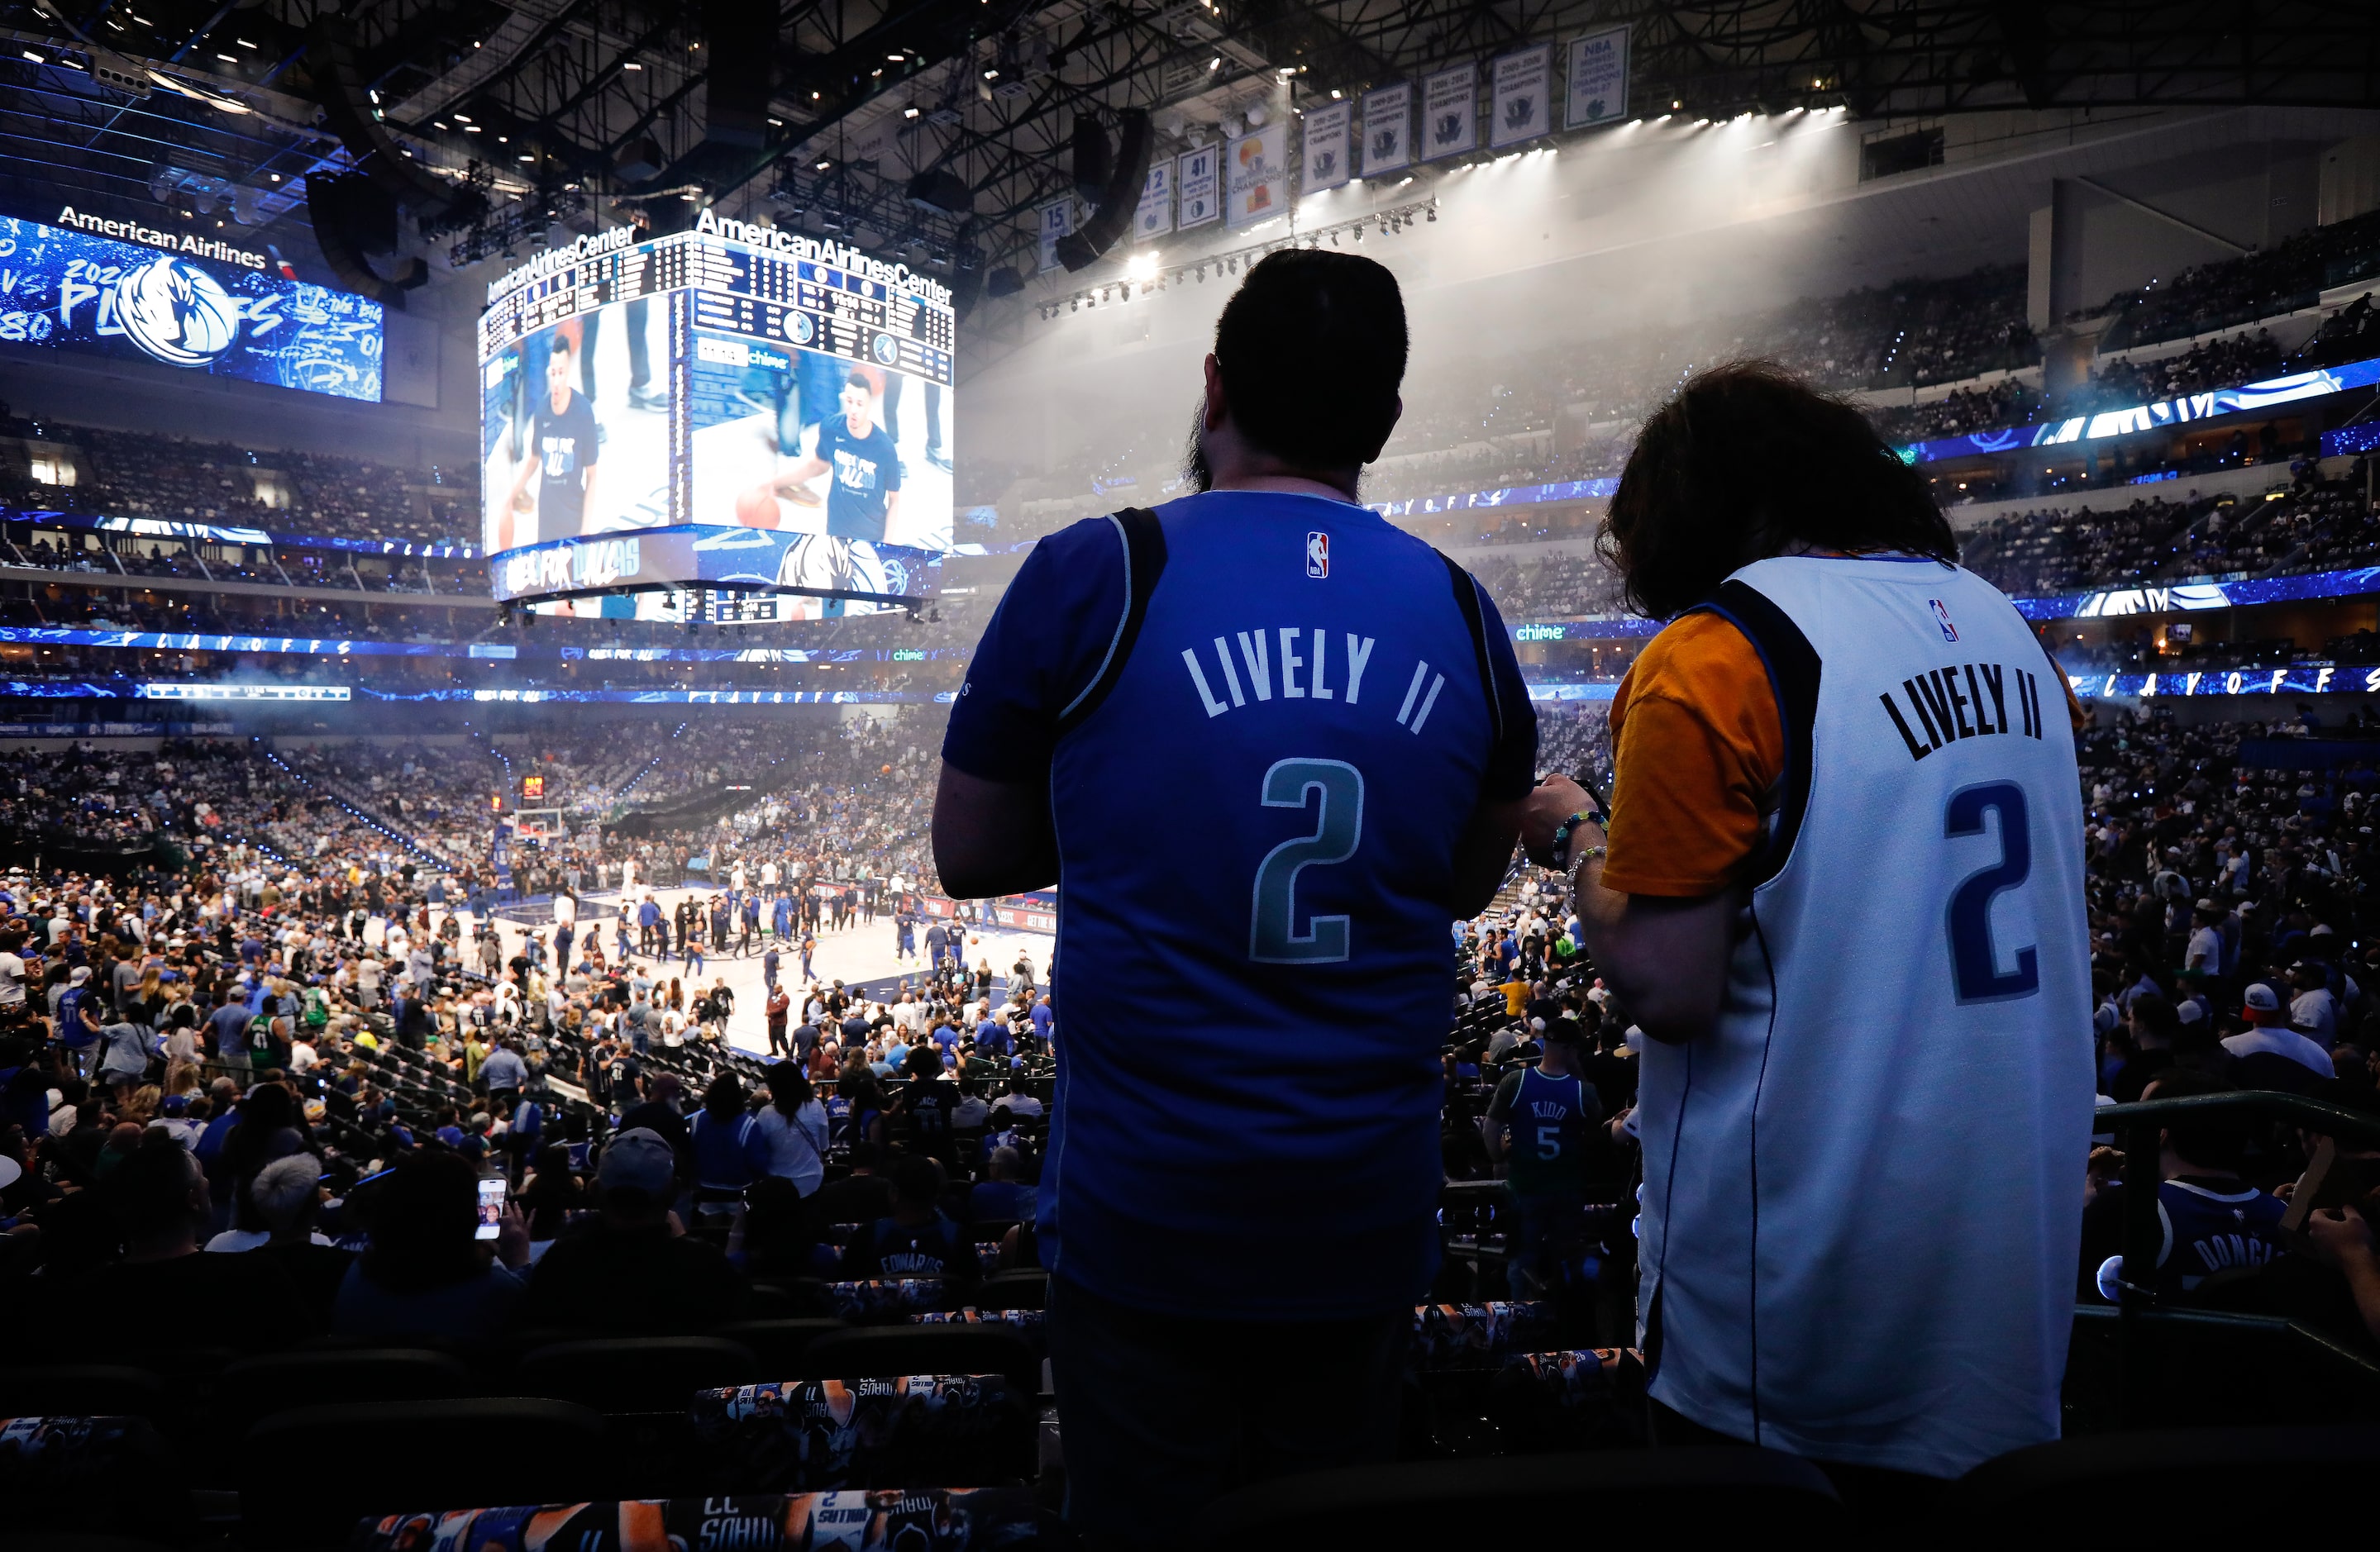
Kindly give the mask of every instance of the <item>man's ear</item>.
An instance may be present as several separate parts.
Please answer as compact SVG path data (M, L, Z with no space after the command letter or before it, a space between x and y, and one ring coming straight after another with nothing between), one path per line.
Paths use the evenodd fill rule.
M1382 436L1360 462L1366 465L1376 461L1402 418L1402 403L1401 396L1394 401L1388 426L1384 429Z
M1203 361L1205 394L1202 425L1204 429L1211 431L1222 426L1229 418L1229 407L1216 356L1209 352Z

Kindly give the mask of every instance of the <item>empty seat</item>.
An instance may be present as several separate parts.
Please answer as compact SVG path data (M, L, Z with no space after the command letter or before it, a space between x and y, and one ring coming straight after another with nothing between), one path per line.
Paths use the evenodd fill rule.
M766 1373L752 1349L738 1342L709 1337L607 1339L555 1342L525 1353L504 1386L519 1393L577 1402L606 1414L663 1412L683 1413L695 1391L754 1383L783 1376Z
M0 1417L53 1416L129 1416L159 1421L167 1409L166 1388L161 1376L148 1369L118 1365L85 1364L0 1370Z
M825 1317L776 1317L741 1321L719 1328L712 1335L746 1346L755 1353L759 1372L771 1379L791 1378L803 1373L802 1364L811 1344L822 1335L849 1328L840 1320Z
M934 1375L999 1374L1007 1376L1019 1390L1029 1395L1039 1390L1040 1364L1027 1340L1004 1328L971 1325L856 1328L821 1335L808 1345L798 1377L844 1379Z
M2272 1534L2274 1506L2252 1492L2209 1490L2209 1484L2233 1484L2258 1479L2303 1483L2350 1483L2380 1467L2380 1425L2343 1425L2328 1426L2218 1427L2135 1432L2066 1439L2010 1452L1976 1467L1953 1486L1947 1522L1962 1526L1976 1539L2037 1533L2042 1526L2058 1525L2059 1538L2081 1545L2236 1542Z
M1046 1271L1027 1268L1000 1272L985 1278L969 1302L976 1308L985 1310L1040 1310L1046 1308L1049 1277Z
M524 1398L406 1401L371 1401L304 1407L268 1417L251 1428L240 1450L244 1539L252 1546L282 1548L346 1546L357 1520L368 1514L503 1504L590 1500L608 1489L602 1420L588 1409L560 1401Z
M1843 1523L1843 1506L1824 1473L1808 1461L1764 1449L1717 1447L1451 1461L1405 1461L1286 1476L1231 1493L1207 1510L1205 1544L1237 1546L1341 1545L1372 1547L1436 1547L1468 1543L1491 1524L1499 1540L1568 1546L1617 1534L1655 1534L1682 1542L1716 1533L1757 1531L1764 1539L1827 1531Z
M242 1429L259 1419L287 1409L293 1401L342 1400L431 1400L467 1397L477 1389L470 1371L453 1355L426 1350L385 1347L337 1349L258 1355L235 1361L225 1367L216 1388L216 1406L227 1425Z

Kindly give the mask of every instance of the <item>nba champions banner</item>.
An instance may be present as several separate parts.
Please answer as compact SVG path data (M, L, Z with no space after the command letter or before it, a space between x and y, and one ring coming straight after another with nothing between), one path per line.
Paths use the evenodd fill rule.
M1436 159L1467 153L1476 149L1477 69L1469 63L1423 78L1424 158Z
M1369 177L1402 169L1414 160L1411 134L1412 83L1401 82L1366 93L1362 99L1363 175Z
M371 299L284 277L257 255L200 236L91 216L67 206L56 225L0 216L0 341L116 359L138 361L375 403L382 399L382 307Z

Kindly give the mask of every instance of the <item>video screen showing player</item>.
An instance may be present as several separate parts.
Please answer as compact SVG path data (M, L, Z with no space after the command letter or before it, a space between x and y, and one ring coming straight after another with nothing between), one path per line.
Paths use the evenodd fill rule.
M485 364L483 379L483 542L491 553L523 545L666 523L668 508L666 306L640 298L603 307L532 333Z
M953 542L951 390L874 361L854 362L822 352L697 333L693 370L693 521L819 537L834 544L796 544L782 552L786 586L835 586L824 577L866 570L875 563L864 547L889 546L940 552Z

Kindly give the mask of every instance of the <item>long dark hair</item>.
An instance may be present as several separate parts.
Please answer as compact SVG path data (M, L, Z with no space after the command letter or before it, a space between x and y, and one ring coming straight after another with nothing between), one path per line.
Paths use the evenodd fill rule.
M802 1107L811 1102L814 1097L813 1087L796 1061L783 1061L772 1064L767 1071L767 1083L774 1108L788 1120L795 1118Z
M399 1159L384 1178L375 1182L363 1212L370 1241L361 1258L360 1272L382 1288L394 1292L418 1292L458 1282L478 1275L481 1268L476 1243L478 1171L457 1153L420 1151Z
M1696 375L1646 421L1635 443L1598 535L1597 551L1622 575L1629 604L1643 614L1664 619L1706 600L1730 573L1744 564L1802 546L1858 552L1888 550L1956 563L1958 542L1916 469L1903 463L1854 406L1816 391L1774 362L1726 364Z

